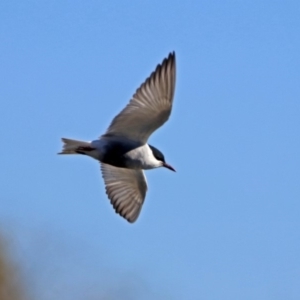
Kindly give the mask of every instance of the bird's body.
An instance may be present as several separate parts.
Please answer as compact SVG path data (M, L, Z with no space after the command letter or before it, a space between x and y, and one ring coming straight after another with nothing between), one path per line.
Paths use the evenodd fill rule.
M171 166L166 163L163 154L156 148L148 144L147 141L151 133L167 121L171 112L175 86L175 53L171 53L168 58L163 61L137 91L129 103L113 120L106 133L96 140L89 142L74 140L63 138L64 146L61 154L83 154L91 157L101 162L101 167L102 173L106 186L106 191L110 200L116 211L130 222L134 222L137 218L140 212L147 190L147 185L143 170L151 169L163 166L171 170L175 171Z
M111 165L119 168L140 169L146 170L155 168L161 166L161 163L155 158L149 145L147 144L142 145L141 143L123 138L107 137L103 137L105 138L98 139L91 142L87 142L87 145L75 149L75 153L87 155L103 163ZM67 143L70 139L64 139Z

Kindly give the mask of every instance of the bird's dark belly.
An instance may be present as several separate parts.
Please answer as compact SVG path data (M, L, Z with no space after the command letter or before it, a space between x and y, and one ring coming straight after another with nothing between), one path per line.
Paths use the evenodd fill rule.
M117 167L123 168L127 168L126 160L121 156L117 156L111 157L107 155L108 156L104 156L104 158L102 160L103 163L111 165Z
M128 168L127 161L128 161L128 157L126 157L126 153L140 146L135 143L130 143L114 142L110 142L106 147L105 152L101 160L104 163L117 167L124 168Z

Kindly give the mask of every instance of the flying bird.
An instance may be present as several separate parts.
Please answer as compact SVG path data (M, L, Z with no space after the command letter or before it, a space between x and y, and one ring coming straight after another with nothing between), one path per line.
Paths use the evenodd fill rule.
M156 68L152 73L137 90L128 104L112 121L105 134L104 134L94 141L88 142L64 138L62 138L63 148L59 154L81 154L89 156L100 161L102 174L106 188L106 192L116 212L131 223L135 222L139 215L147 192L147 182L143 170L164 167L174 171L176 170L165 161L164 155L161 151L147 143L148 139L152 133L166 122L170 116L173 102L175 88L176 74L176 68L175 53L171 52Z

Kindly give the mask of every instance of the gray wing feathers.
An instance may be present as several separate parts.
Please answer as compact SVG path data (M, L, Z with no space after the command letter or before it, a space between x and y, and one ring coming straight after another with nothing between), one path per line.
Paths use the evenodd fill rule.
M127 169L123 168L119 168L106 164L101 163L101 167L102 175L105 182L106 188L106 192L116 212L127 220L132 223L138 218L140 212L146 195L147 187L146 179L142 170Z
M108 136L112 135L117 136L121 136L144 143L146 143L150 135L167 121L171 112L175 87L176 74L175 53L173 52L165 59L137 90L128 104L113 120L104 136Z

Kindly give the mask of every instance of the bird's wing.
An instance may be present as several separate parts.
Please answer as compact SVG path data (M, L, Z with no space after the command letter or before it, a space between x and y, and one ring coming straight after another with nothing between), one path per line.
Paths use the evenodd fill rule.
M113 120L104 136L120 136L143 143L146 143L150 135L167 121L171 112L175 88L176 71L175 52L169 54L168 58L165 58L162 63L157 66L156 69L137 90L128 104Z
M142 170L138 170L121 168L115 167L107 164L101 163L101 168L102 174L106 187L106 192L116 212L126 219L128 221L132 223L135 222L138 217L146 195L147 187L146 179Z

